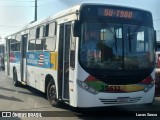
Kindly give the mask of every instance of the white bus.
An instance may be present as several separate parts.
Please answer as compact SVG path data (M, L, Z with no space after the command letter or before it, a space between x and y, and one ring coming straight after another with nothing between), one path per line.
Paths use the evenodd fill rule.
M49 17L41 21L34 22L29 24L16 33L6 37L6 54L7 52L6 70L7 74L13 77L13 82L15 86L22 84L30 86L47 94L47 97L51 105L57 105L61 101L62 101L74 107L91 107L108 106L152 103L154 99L155 87L154 81L155 77L154 68L155 61L154 56L155 49L154 48L154 33L152 16L149 11L129 7L101 4L91 4L87 3L72 7L59 13Z

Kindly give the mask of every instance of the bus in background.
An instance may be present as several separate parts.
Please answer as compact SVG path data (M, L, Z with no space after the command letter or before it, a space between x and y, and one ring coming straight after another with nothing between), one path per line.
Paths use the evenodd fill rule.
M83 108L88 107L113 106L120 105L143 104L149 104L154 101L155 87L154 81L155 77L154 67L155 63L154 51L155 53L154 38L154 33L152 15L149 11L128 7L102 4L90 4L88 3L75 6L47 18L46 19L29 24L19 31L6 37L6 52L7 54L6 69L7 74L13 77L13 82L15 86L22 84L31 86L47 94L47 97L51 105L57 105L62 101L74 107L79 107Z
M156 62L155 75L155 95L158 96L160 95L160 41L157 41L156 44Z
M0 43L0 70L4 71L5 69L4 60L5 54L4 56L5 50L5 43Z

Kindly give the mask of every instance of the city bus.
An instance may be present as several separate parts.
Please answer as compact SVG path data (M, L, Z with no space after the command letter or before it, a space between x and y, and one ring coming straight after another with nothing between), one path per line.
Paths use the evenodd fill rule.
M51 105L55 106L63 102L70 105L70 106L82 108L93 107L114 106L121 105L144 104L150 104L154 101L155 85L154 81L155 77L154 67L155 63L154 51L155 52L154 32L152 16L151 12L145 10L129 7L103 4L89 3L85 3L74 6L56 14L52 15L45 19L33 22L27 25L20 30L6 37L6 73L13 78L13 83L16 87L22 84L30 86L42 92L46 93L47 98Z
M160 94L160 41L157 41L156 44L156 51L155 55L156 61L155 76L155 96L159 96Z
M0 43L0 70L4 71L5 67L4 62L5 58L3 57L5 57L4 52L5 54L5 43Z

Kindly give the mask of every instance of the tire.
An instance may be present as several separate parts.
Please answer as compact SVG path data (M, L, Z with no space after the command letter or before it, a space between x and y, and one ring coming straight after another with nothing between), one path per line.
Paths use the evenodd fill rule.
M15 87L21 86L20 85L19 81L18 83L17 72L15 68L13 71L13 83Z
M53 80L50 80L47 86L47 98L49 102L52 106L59 106L59 100L57 98L57 93L55 84Z

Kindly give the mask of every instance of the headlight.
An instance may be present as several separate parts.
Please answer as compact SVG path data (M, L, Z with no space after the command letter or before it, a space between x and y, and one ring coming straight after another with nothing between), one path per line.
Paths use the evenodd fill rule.
M89 86L85 83L82 81L78 80L77 82L78 86L87 91L91 93L96 95L96 94L100 93L97 91L93 88Z
M144 90L144 92L148 92L154 85L154 82L150 83L152 84L146 85L146 86Z

